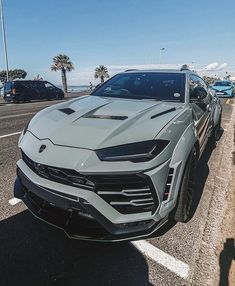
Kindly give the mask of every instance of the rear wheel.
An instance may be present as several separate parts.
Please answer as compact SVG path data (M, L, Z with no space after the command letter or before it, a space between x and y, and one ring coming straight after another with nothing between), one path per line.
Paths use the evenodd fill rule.
M187 222L190 218L190 213L192 206L193 200L193 196L195 181L195 174L197 158L196 154L196 150L197 149L193 148L187 160L184 171L181 183L181 185L179 193L177 202L173 215L174 220L178 222Z

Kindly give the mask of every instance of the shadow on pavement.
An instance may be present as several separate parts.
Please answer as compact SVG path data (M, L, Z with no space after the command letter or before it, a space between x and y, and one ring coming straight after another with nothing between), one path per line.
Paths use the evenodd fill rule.
M209 171L208 162L214 149L216 148L216 145L223 135L224 131L222 127L218 134L217 142L216 143L211 139L209 139L204 151L199 161L196 169L196 173L195 188L193 196L193 203L190 218L192 218L195 213L198 206L203 193L204 187L207 180L208 174L209 176Z
M234 238L227 238L225 244L224 242L224 247L220 254L219 260L220 268L220 281L219 286L229 286L229 272L233 259L235 262L235 251Z
M94 243L68 239L65 234L61 231L45 224L35 219L27 210L0 222L0 284L9 286L14 285L41 285L67 285L65 286L74 285L78 286L95 285L119 285L132 285L137 286L152 285L149 281L149 269L144 257L131 243Z
M203 192L206 181L209 174L209 171L208 162L215 147L214 143L209 141L199 161L196 169L196 173L195 178L196 178L195 183L195 187L193 197L193 203L191 212L190 217L193 217L200 202Z

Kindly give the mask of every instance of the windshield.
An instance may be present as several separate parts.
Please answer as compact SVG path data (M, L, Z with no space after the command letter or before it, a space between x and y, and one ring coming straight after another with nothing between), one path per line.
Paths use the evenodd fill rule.
M134 99L150 99L164 101L171 101L182 102L184 101L185 85L185 74L175 73L146 72L141 73L137 72L135 73L125 73L119 74L115 76L105 83L99 88L92 93L92 95L97 96L112 97Z
M219 82L215 82L214 86L231 86L231 83L230 82L222 81L217 81Z

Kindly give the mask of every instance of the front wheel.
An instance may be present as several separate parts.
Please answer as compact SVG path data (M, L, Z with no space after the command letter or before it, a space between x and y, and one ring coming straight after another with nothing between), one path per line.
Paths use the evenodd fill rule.
M60 100L64 99L64 96L62 95L57 95L55 99L56 100Z
M182 178L181 182L181 186L179 191L177 203L174 211L173 212L173 217L176 222L185 222L189 221L192 207L193 199L193 195L195 183L195 174L197 159L196 150L197 149L193 148L187 160Z

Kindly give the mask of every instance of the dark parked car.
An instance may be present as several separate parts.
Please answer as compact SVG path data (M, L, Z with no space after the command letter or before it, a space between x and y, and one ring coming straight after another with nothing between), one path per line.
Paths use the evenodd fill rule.
M47 100L56 99L63 99L64 97L64 93L61 89L46 81L28 80L18 80L16 81L11 81L4 83L4 99L5 101L17 103L22 102L29 102L32 100L36 100L49 99Z

